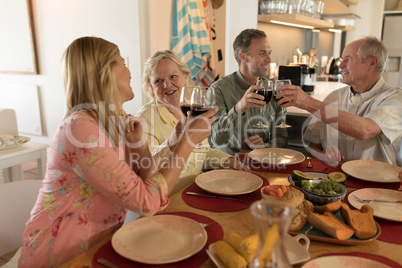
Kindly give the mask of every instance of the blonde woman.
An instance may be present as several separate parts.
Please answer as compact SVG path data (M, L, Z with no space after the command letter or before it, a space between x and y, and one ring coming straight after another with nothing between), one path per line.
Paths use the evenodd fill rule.
M180 136L182 121L186 116L182 114L180 107L180 92L182 87L187 85L190 71L186 64L173 52L169 50L166 50L157 52L146 61L142 78L142 89L147 94L151 101L142 107L138 114L146 121L149 129L146 132L149 147L154 157L154 161L163 166L164 161L171 153L174 149L176 143L175 139ZM171 194L173 194L193 182L196 175L200 174L202 169L227 168L250 171L248 166L240 163L232 156L219 150L210 148L209 150L198 149L194 149L189 158L185 168L182 172L179 180ZM209 147L207 139L202 142L204 146Z
M64 53L65 73L65 82L67 101L67 114L57 130L48 153L48 163L44 180L23 236L23 247L18 267L58 267L116 231L123 223L128 209L145 216L149 216L165 208L168 203L168 194L176 183L185 162L193 149L192 143L200 142L208 136L208 132L203 131L189 132L186 139L179 140L169 160L176 158L184 160L157 170L151 165L139 167L138 173L133 172L127 162L126 155L136 155L139 163L144 159L151 160L148 147L142 136L141 122L138 118L127 117L122 109L122 103L134 97L130 84L131 75L116 45L100 38L92 37L83 37L74 41ZM207 129L214 120L215 109L201 118L193 120L184 127L185 131L197 129Z

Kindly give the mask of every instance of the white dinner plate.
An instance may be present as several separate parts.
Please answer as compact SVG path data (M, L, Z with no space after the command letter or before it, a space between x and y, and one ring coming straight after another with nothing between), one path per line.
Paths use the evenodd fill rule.
M355 208L359 209L365 204L357 200L353 195L353 194L362 199L374 199L393 200L397 200L402 201L402 193L401 191L385 189L375 188L365 188L354 191L352 194L349 194L348 199L349 203ZM402 222L402 203L371 202L373 203L367 204L374 209L374 216L387 220Z
M302 153L294 150L282 148L265 148L261 149L257 149L252 151L248 154L251 159L259 162L263 164L274 165L274 166L289 165L300 163L304 161L305 157Z
M254 174L242 171L223 169L225 170L214 170L203 173L197 176L195 180L196 185L202 189L211 193L229 196L234 195L238 195L250 193L258 189L262 186L263 182L261 178Z
M302 266L302 268L340 268L338 267L347 268L389 268L389 266L373 260L365 258L350 256L323 256L325 257L320 257L312 260Z
M4 145L6 144L0 145L0 150L5 150L12 149L16 148L29 141L30 141L30 137L22 136L14 136L14 144L10 145Z
M370 160L353 160L345 163L341 165L342 170L346 173L354 177L365 181L383 183L392 183L399 182L398 174L402 169L400 167L383 162Z
M125 258L139 262L149 264L163 264L175 262L185 259L197 253L203 248L207 241L207 233L200 223L185 217L174 215L157 215L150 217L146 217L135 220L125 225L114 234L111 241L113 247L116 252Z
M302 234L296 235L294 237L286 233L285 238L285 243L286 251L290 264L293 265L309 260L310 256L308 250L310 242L309 238ZM211 259L218 268L226 268L226 265L220 260L215 251L214 247L215 243L209 245L207 253ZM300 242L302 240L303 244Z

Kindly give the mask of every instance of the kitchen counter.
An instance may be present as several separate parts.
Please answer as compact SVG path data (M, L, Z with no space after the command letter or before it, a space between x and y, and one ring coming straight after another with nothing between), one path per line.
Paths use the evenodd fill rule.
M327 95L333 91L339 88L346 86L348 86L340 82L327 82L317 81L315 85L315 87L314 91L310 93L310 96L321 101L324 100ZM304 110L294 107L288 107L287 110L287 114L291 116L306 116L306 117L311 115L310 113Z
M292 149L301 148L305 147L303 140L302 134L309 123L311 119L311 113L301 109L294 107L287 107L287 123L291 125L291 128L288 129L288 147ZM338 82L329 82L317 81L315 87L314 91L310 94L312 97L321 101L325 99L325 97L333 91L339 88L346 86L345 84ZM300 149L302 153L307 153Z

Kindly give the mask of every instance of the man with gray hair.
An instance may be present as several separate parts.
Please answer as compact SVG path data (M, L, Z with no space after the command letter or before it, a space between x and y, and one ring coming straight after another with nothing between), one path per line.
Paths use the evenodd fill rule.
M385 68L388 55L386 46L375 37L365 37L347 44L342 55L342 61L339 66L342 72L342 83L349 85L336 90L327 96L322 102L313 98L304 92L298 87L290 85L284 86L284 90L277 96L279 104L283 107L294 106L305 110L313 114L313 119L303 135L308 144L310 153L328 163L336 164L343 160L347 161L360 159L365 160L373 160L385 162L395 165L400 145L402 133L402 90L391 86L385 82L381 75Z
M216 104L219 108L219 112L215 115L216 119L212 127L212 133L209 140L211 146L233 155L242 150L246 150L269 147L285 147L287 144L287 129L275 129L276 121L281 117L281 108L272 98L267 104L264 100L264 97L255 93L255 91L262 88L260 85L256 85L258 79L266 79L269 73L271 58L271 48L266 36L265 32L255 29L245 29L236 38L233 44L234 52L235 57L239 65L239 70L216 81L210 86L216 90ZM269 127L264 129L260 129L252 127L260 120ZM262 108L262 116L259 114Z

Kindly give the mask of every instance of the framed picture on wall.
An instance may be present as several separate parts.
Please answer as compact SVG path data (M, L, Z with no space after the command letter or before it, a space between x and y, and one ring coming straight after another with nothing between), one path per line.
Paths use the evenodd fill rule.
M32 0L0 0L0 73L38 74L39 72L37 57L37 51L34 32L32 4Z

